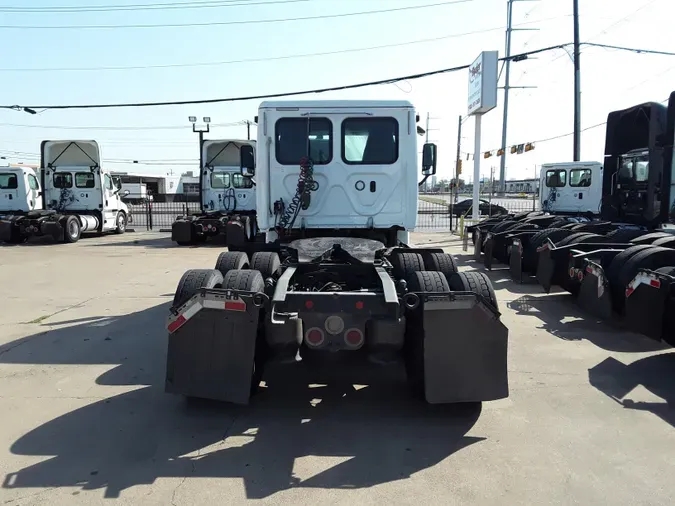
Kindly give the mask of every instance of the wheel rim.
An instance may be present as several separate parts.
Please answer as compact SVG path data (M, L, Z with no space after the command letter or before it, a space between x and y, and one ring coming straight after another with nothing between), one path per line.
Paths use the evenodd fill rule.
M77 237L78 229L77 223L73 220L69 223L68 228L69 236L73 238Z
M120 213L118 216L117 221L117 225L120 230L124 230L125 228L126 223L125 222L124 215Z

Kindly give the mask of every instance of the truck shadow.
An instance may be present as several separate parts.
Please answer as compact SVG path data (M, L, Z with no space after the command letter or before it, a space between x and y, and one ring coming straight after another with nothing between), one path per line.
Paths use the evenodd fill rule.
M617 352L650 352L668 349L669 346L641 335L623 331L599 319L587 315L576 305L572 296L566 292L560 294L537 297L523 296L506 304L520 316L531 316L540 319L542 323L541 328L560 339L568 341L579 341L584 339L605 350Z
M191 402L163 392L167 337L163 328L168 304L124 316L84 319L69 327L52 326L48 331L0 346L0 364L109 364L114 367L98 377L95 383L108 386L140 386L137 389L92 402L32 429L13 443L10 450L14 455L45 456L47 460L7 473L2 487L8 489L78 486L86 490L103 489L106 497L118 497L123 490L141 484L152 484L159 478L212 477L242 478L247 498L264 498L291 487L350 489L368 487L405 478L416 472L434 466L456 452L484 438L466 436L480 414L480 405L431 406L409 399L401 372L391 368L380 374L375 370L358 381L369 381L357 387L340 376L308 367L285 368L273 367L265 377L266 385L249 406L235 406L205 401Z
M223 238L211 239L206 242L189 246L182 246L172 241L170 235L159 235L158 233L157 237L146 237L124 241L119 241L112 240L91 244L91 246L100 247L112 247L129 246L164 249L183 249L188 250L194 248L209 248L224 249L226 245Z
M589 383L627 409L639 410L651 412L675 428L675 379L673 375L675 368L675 353L664 353L637 360L627 365L611 356L589 370ZM653 402L635 401L627 397L637 386L642 386L653 394L661 398L664 402Z

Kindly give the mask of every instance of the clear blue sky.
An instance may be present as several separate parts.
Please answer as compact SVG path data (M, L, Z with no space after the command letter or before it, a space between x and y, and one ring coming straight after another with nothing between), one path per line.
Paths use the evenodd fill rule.
M404 11L315 20L185 27L52 30L1 28L4 42L0 68L2 104L28 105L202 99L310 89L381 79L470 63L482 50L497 50L503 55L507 0L479 0L422 8L444 0L258 0L222 1L218 7L204 0L3 0L0 6L22 8L183 3L210 7L70 13L0 12L0 26L27 26L173 24L243 21L315 16L413 6L418 8ZM20 112L0 110L0 154L17 151L12 161L34 161L42 138L93 138L99 141L105 159L194 160L198 158L196 139L187 122L188 115L210 116L215 124L254 119L258 101L226 104L115 110L49 111L33 116ZM674 88L675 58L585 48L582 54L583 127L604 121L609 111L649 100L663 101ZM508 144L532 141L572 132L572 62L564 50L557 50L512 66L512 85L533 85L538 89L514 90L511 96ZM581 0L581 40L674 51L675 42L669 35L675 9L672 0ZM400 83L304 98L391 98L412 100L422 116L431 113L431 139L439 144L440 176L449 176L454 164L458 115L466 113L467 73L461 72ZM514 4L514 25L540 30L513 32L513 53L572 41L572 0L542 0ZM538 144L534 152L507 158L508 178L532 175L539 163L571 160L572 137ZM212 65L110 70L100 68L226 62L358 49L423 40L438 39L430 42L318 56ZM482 147L486 150L500 147L503 94L499 94L499 107L484 117ZM604 127L583 133L582 158L594 160L603 159ZM211 138L242 138L247 131L242 127L213 127ZM183 126L187 128L126 130L72 129L79 126L120 127ZM473 152L473 120L465 123L462 152ZM484 175L500 163L496 157L481 162ZM66 68L99 68L86 71L36 71L27 69L62 69ZM143 166L145 172L167 171L170 167ZM176 164L173 172L193 168ZM40 128L44 126L62 126L70 129ZM465 160L465 176L472 170ZM116 170L129 167L115 163Z

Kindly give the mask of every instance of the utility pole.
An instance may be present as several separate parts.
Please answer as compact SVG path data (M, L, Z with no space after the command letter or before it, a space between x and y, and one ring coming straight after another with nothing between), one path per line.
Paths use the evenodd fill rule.
M579 22L579 13L578 0L573 0L574 45L574 127L573 158L574 161L580 161L581 107L580 61L580 45Z
M504 96L503 121L502 130L502 139L501 146L504 151L500 160L500 193L504 193L505 189L506 141L507 143L507 131L508 111L510 83L510 67L511 45L512 23L512 14L513 0L507 0L507 24L505 50L505 73Z
M509 94L510 89L517 88L533 88L529 86L510 87L510 80L511 46L511 37L514 30L524 31L529 30L538 30L535 28L524 28L514 29L512 26L512 19L513 5L514 1L529 1L527 0L507 0L507 23L505 49L505 61L504 68L505 72L504 97L503 122L502 129L502 138L501 147L504 151L500 160L500 178L499 193L503 194L505 190L505 177L507 130L508 116Z

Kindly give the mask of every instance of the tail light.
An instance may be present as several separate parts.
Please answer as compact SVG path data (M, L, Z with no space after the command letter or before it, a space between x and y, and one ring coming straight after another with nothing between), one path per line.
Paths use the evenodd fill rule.
M356 328L351 328L346 331L344 336L344 340L347 346L354 348L358 348L363 344L364 340L364 334L360 329Z
M323 330L317 327L312 327L307 330L305 334L305 340L308 346L315 347L319 347L324 343L325 339L325 335Z

